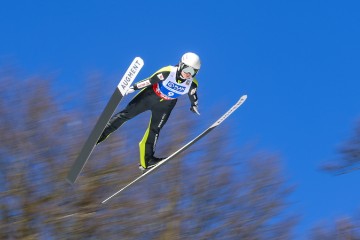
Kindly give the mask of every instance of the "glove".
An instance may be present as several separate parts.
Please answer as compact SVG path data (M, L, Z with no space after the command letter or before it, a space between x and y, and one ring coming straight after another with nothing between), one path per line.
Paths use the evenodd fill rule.
M190 109L192 112L198 114L196 115L200 115L200 113L198 109L198 106L196 105L192 105Z
M134 92L135 92L135 90L133 86L131 86L125 94L126 95L130 94Z

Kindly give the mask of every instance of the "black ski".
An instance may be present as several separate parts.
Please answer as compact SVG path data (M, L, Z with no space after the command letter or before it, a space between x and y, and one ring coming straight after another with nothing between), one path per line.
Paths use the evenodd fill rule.
M222 116L213 124L208 128L192 140L172 154L171 155L160 162L153 167L149 169L141 175L131 182L109 197L103 201L102 202L103 204L135 183L141 180L155 170L188 148L202 138L219 125L227 118L239 107L240 107L247 98L247 95L243 95L237 102L237 103L233 106Z
M77 158L71 168L67 176L67 181L72 184L75 182L86 163L106 125L110 119L123 97L126 93L139 72L144 64L143 60L139 57L136 57L131 64L122 78L119 83L106 106L89 136L84 145Z

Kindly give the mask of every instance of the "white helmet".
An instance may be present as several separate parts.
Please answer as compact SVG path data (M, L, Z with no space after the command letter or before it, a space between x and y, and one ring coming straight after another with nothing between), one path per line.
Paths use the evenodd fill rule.
M184 79L180 72L183 72L190 73L192 77L194 77L200 69L201 65L200 59L198 55L194 53L190 52L188 52L183 55L179 64L178 71L178 73L177 73L180 78Z
M181 59L181 63L185 63L184 64L193 68L197 70L199 70L201 66L201 62L199 56L197 54L190 52L188 52L183 55Z

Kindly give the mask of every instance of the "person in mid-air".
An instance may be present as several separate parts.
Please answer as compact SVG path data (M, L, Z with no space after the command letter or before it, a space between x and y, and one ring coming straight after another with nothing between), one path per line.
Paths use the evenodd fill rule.
M190 110L199 115L197 91L198 83L195 77L201 66L200 58L196 53L188 52L183 55L178 65L163 67L148 78L140 81L131 86L127 94L134 92L136 90L141 90L129 103L123 110L113 116L107 124L97 143L98 144L102 142L113 132L128 120L147 110L151 110L151 117L149 125L142 140L139 144L140 152L140 169L146 169L151 168L163 159L154 156L156 143L158 139L160 131L167 121L177 101L177 98L188 93L191 105Z

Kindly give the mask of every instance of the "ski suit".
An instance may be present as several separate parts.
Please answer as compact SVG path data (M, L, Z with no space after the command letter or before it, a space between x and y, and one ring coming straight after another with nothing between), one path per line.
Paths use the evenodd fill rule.
M138 82L133 85L134 90L141 90L129 103L123 110L113 116L108 123L104 131L102 136L106 138L111 133L118 129L123 124L128 120L147 110L151 110L151 118L147 129L142 139L139 144L140 160L140 164L143 168L147 168L148 162L154 155L156 143L161 129L166 123L171 113L177 102L177 98L183 95L188 94L192 107L198 105L197 89L198 83L195 77L183 80L179 76L177 66L169 66L161 68L150 77Z

